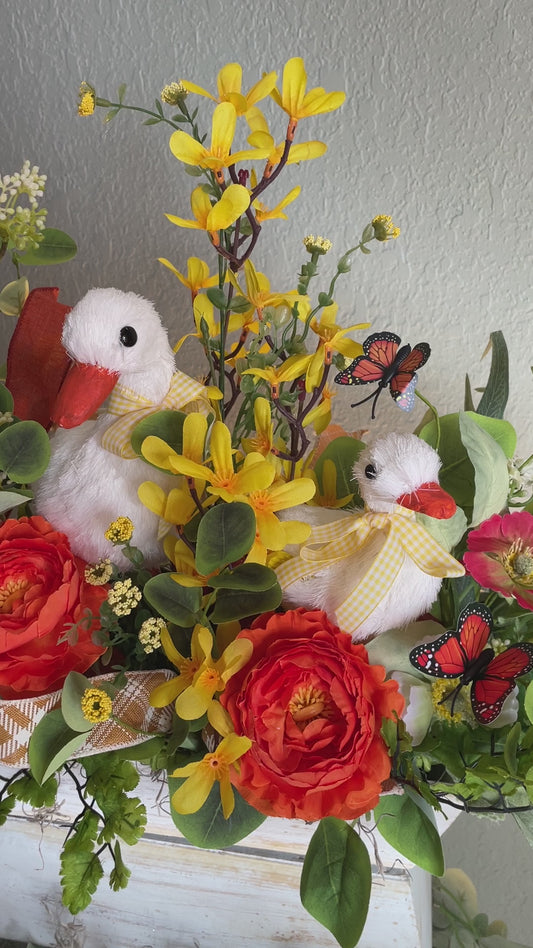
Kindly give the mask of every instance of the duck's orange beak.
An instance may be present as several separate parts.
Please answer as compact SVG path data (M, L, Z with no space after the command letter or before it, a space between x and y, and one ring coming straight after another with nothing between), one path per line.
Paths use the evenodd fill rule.
M425 514L436 519L448 519L453 516L457 508L454 499L445 491L440 486L437 482L430 482L422 484L416 491L403 495L397 499L396 503L413 511Z
M79 363L72 363L60 389L54 405L51 418L54 424L63 428L74 428L90 418L105 400L111 392L119 378L119 374L95 365Z

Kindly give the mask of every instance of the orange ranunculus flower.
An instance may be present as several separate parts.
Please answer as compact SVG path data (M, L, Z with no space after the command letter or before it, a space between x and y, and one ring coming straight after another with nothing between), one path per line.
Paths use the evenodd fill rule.
M105 650L92 642L92 632L99 627L99 608L107 593L107 586L91 586L85 581L84 570L86 564L72 553L66 536L58 532L41 515L7 520L0 527L0 698L7 699L36 696L59 689L70 671L85 672ZM87 609L93 614L93 621L80 624L75 633L77 640L74 645L65 640L58 644L58 640L68 632L68 627L82 618Z
M352 820L373 808L379 799L383 783L390 775L390 758L380 732L383 717L392 718L403 713L404 701L394 680L386 681L383 666L369 664L365 646L352 644L350 637L331 623L324 612L297 609L283 613L261 616L237 637L248 637L253 643L253 656L228 682L220 700L231 716L236 733L252 739L252 747L240 760L240 772L232 776L232 781L246 801L266 815L315 821L327 816Z

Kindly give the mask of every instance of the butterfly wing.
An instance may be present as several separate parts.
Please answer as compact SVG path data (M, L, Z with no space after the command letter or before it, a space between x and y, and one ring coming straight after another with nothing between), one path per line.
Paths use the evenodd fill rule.
M472 709L477 720L483 724L489 724L496 719L501 712L505 700L514 688L516 679L529 672L533 669L533 644L527 643L520 643L505 650L491 660L481 676L473 682L471 692Z
M407 389L411 382L416 372L429 358L431 351L430 346L426 343L417 343L405 356L398 367L396 372L390 381L390 391L393 398L395 399Z
M394 360L401 340L397 335L388 332L372 333L363 343L363 355L356 357L350 365L335 376L334 380L337 384L348 385L358 385L379 382L383 379L384 374Z
M466 656L455 631L448 631L434 641L420 646L411 650L409 657L412 665L420 671L431 676L450 679L461 677L466 667Z
M459 617L456 630L448 631L433 642L417 647L410 652L410 663L420 671L435 677L448 678L462 678L474 662L478 659L486 644L491 630L491 612L480 603L472 603L463 609Z
M415 399L415 391L418 378L417 373L414 373L411 381L404 390L395 396L395 401L398 408L405 412L409 412L413 410Z

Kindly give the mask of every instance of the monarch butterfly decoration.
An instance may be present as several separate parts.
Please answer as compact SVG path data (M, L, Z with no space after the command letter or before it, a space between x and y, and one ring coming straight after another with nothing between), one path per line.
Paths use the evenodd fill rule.
M414 648L410 653L411 664L418 670L434 677L448 679L460 678L459 684L444 700L452 700L451 713L460 690L467 684L472 684L470 697L474 716L482 724L491 724L501 712L505 700L514 688L516 679L533 669L533 644L521 643L513 645L496 655L492 648L485 648L492 628L492 616L487 607L478 603L468 605L460 614L456 630L448 631L434 641Z
M378 388L368 396L350 406L355 407L373 399L371 418L375 418L376 403L381 392L388 386L392 397L402 410L410 411L414 402L414 390L417 378L416 372L429 358L431 350L427 343L419 343L412 348L409 344L400 345L401 339L395 334L386 331L373 333L363 342L363 355L356 357L350 365L336 375L334 381L341 385L361 385L378 382Z

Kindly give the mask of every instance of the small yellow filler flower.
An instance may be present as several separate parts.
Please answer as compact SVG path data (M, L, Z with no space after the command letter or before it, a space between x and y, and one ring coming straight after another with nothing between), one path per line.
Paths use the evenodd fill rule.
M178 81L165 85L161 92L161 100L167 104L174 106L176 106L186 98L188 91L182 82Z
M382 242L392 239L396 239L400 234L400 228L394 225L391 216L387 215L378 215L371 221L374 232L374 238Z
M112 543L117 544L129 542L133 535L134 527L129 517L121 516L111 523L105 533L105 538Z
M149 654L162 647L161 636L162 632L168 630L165 621L159 617L150 617L143 622L138 633L138 637L145 653Z
M85 569L85 580L89 585L98 586L105 585L112 578L113 569L110 560L107 558L94 565L87 565Z
M141 591L137 586L133 585L130 577L124 580L116 582L108 592L107 601L112 610L116 616L124 616L128 615L136 608L142 597Z
M98 688L89 688L85 690L81 700L81 711L86 720L94 724L100 723L110 719L112 712L112 700L106 692Z
M79 91L78 115L86 117L93 114L95 110L96 97L94 88L85 81L81 83Z
M308 235L303 240L304 248L311 254L324 255L332 249L332 244L330 240L320 236Z

